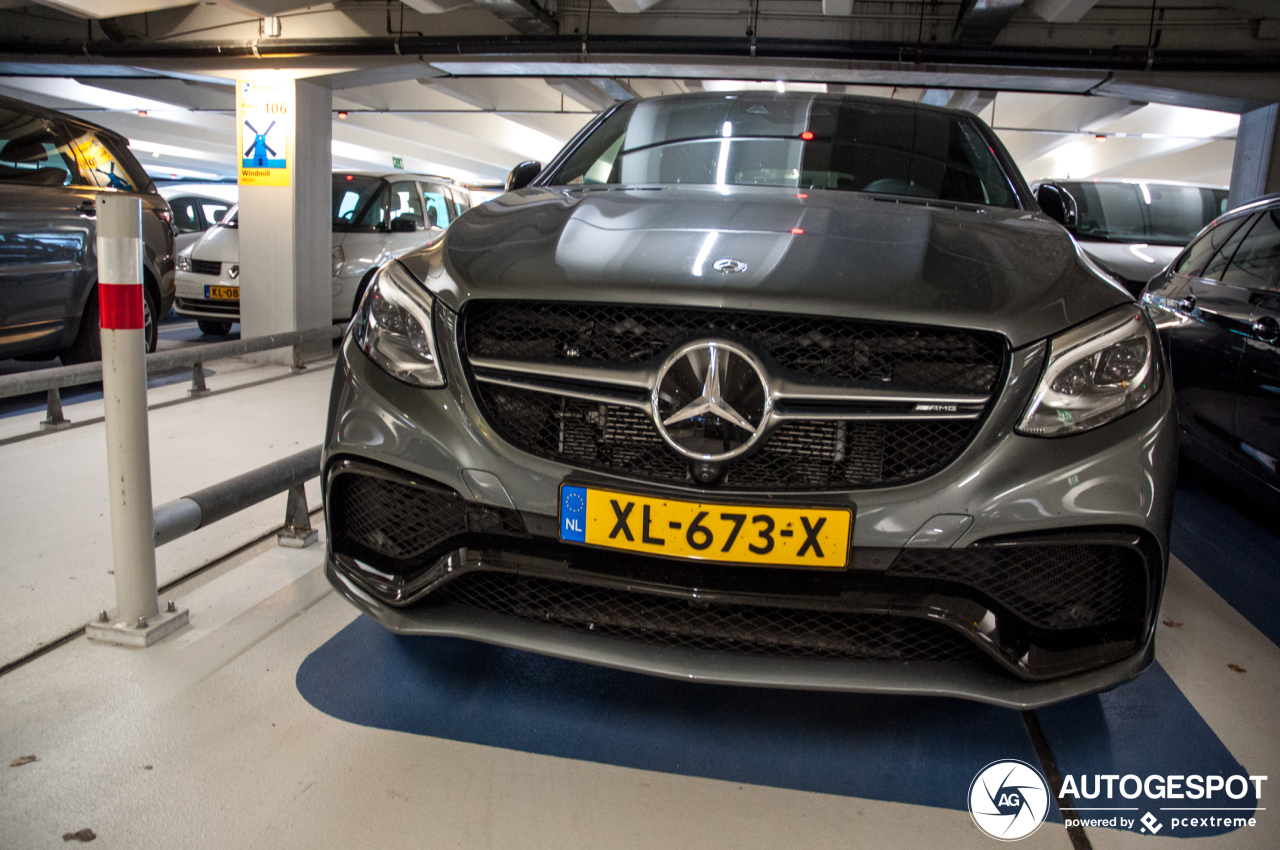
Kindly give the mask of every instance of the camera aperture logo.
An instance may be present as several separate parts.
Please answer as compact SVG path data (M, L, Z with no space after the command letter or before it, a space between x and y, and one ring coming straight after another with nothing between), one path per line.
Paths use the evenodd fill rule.
M969 789L968 805L971 816L976 826L990 837L1004 841L1015 841L1033 834L1043 823L1048 813L1050 796L1047 782L1038 770L1025 762L1014 760L1000 760L987 765L975 777Z

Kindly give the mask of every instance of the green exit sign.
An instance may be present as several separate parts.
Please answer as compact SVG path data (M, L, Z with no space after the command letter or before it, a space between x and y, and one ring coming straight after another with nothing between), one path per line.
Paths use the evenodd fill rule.
M394 168L403 170L404 168L403 159L400 157L392 157L392 163Z

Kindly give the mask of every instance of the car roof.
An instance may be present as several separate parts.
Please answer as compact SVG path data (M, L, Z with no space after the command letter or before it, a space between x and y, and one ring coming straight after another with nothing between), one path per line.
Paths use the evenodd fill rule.
M159 193L167 200L183 197L198 197L230 203L235 203L238 198L238 186L234 184L218 183L172 183L158 187Z
M442 183L461 188L465 188L451 178L435 175L404 171L380 172L357 170L355 171L337 171L333 173L334 177L350 175L363 177L384 179L390 181L401 179L423 180Z
M0 107L24 112L44 118L77 125L91 129L95 132L127 142L126 137L119 133L84 119L18 99L0 95Z
M729 99L746 100L794 100L801 101L814 99L830 101L835 100L861 103L872 105L937 112L967 119L976 119L977 115L971 111L883 97L826 92L751 90L705 91L674 94L643 98L643 102L686 101L717 101Z
M1035 181L1034 185L1040 185L1046 183L1094 183L1117 184L1145 184L1149 186L1167 186L1208 189L1225 191L1229 188L1219 185L1194 183L1161 179L1123 178L1050 178L1046 177Z

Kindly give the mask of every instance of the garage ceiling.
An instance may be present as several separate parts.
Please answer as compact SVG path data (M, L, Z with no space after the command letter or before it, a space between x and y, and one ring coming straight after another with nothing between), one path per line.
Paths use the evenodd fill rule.
M354 0L304 6L296 0L219 0L197 4L166 0L0 0L0 92L84 116L125 133L154 174L227 178L234 173L232 80L275 68L334 88L334 162L336 168L390 168L395 156L408 168L474 181L499 179L521 159L546 160L595 113L619 99L692 90L760 86L870 94L968 108L995 125L1028 176L1123 176L1226 183L1239 113L1280 99L1280 4L1259 0L994 0L883 2L836 0Z

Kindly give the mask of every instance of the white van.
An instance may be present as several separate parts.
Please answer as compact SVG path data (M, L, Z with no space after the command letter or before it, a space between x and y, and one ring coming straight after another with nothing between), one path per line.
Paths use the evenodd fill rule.
M332 211L332 316L335 321L349 320L373 272L382 264L426 242L434 232L446 227L473 204L468 192L445 178L399 172L377 175L343 172L333 174ZM225 335L239 319L238 207L233 209L188 249L178 253L175 309L180 315L196 318L203 334Z

